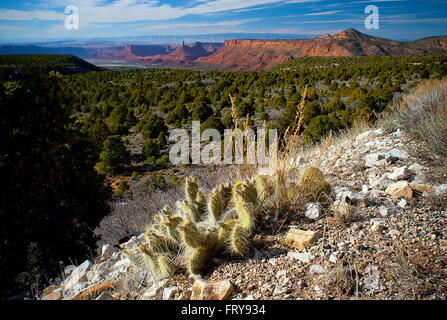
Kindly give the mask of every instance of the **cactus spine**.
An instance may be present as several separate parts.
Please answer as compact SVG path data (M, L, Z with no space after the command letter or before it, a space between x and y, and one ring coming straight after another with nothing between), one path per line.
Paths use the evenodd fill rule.
M331 192L331 186L326 181L323 173L317 168L312 166L305 169L302 174L300 179L299 186L300 189L308 199L311 202L318 202L329 196Z
M168 208L164 208L154 216L154 222L145 232L146 243L140 246L138 255L128 252L129 259L137 266L149 268L156 278L168 277L180 266L186 267L187 271L192 275L201 274L208 260L212 255L228 251L236 255L245 255L249 250L249 237L254 227L255 221L253 212L257 203L258 193L254 183L237 182L233 187L229 184L216 187L207 200L205 196L198 186L197 179L186 179L185 186L185 200L177 203L178 207L177 214ZM182 252L183 261L174 258ZM236 211L228 211L231 204Z

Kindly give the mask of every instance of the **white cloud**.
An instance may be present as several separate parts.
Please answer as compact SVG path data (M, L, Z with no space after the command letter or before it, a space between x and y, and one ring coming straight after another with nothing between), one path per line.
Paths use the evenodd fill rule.
M344 11L327 11L325 12L320 12L312 13L304 14L307 16L311 16L326 15L330 15L340 13Z
M69 3L79 7L81 23L105 23L143 21L152 20L157 21L175 19L191 14L203 14L245 9L258 7L264 5L270 5L284 3L295 3L314 2L319 0L247 0L243 1L239 0L219 0L197 1L190 3L190 7L175 7L168 4L163 4L157 1L117 0L109 3L104 0L73 0ZM59 12L53 8L61 8L61 1L53 0L42 0L36 5L40 8L47 8L47 10L20 10L0 9L0 19L5 20L48 20L48 21L65 19L63 11Z
M41 20L49 21L62 20L66 17L63 12L52 11L34 10L26 11L10 9L0 9L0 20L20 21Z

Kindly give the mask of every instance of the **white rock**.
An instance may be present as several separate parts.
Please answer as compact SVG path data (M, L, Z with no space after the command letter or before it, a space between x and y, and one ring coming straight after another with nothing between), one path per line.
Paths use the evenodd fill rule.
M248 295L244 298L241 299L243 300L255 300L253 296L252 295Z
M79 266L78 266L74 272L76 271L79 272L85 271L86 272L92 268L93 264L90 260L86 260Z
M436 187L436 189L435 193L438 195L446 195L447 193L447 184L443 184Z
M276 285L273 294L276 295L284 294L288 289L282 286L278 285Z
M71 290L75 285L88 280L86 276L87 272L88 271L92 268L93 264L90 260L87 260L84 262L75 269L74 269L70 275L64 282L64 291L67 290Z
M374 167L378 166L378 161L384 159L384 156L378 153L373 153L375 154L369 154L365 156L365 165L368 167Z
M376 291L380 289L379 281L380 279L380 275L378 266L374 265L368 265L365 269L365 273L364 286L367 291Z
M322 266L319 264L315 264L311 266L310 265L309 271L312 275L314 273L321 274L326 272L326 269Z
M399 129L398 129L390 135L394 136L392 137L396 137L398 138L402 137L403 134L401 130Z
M101 255L103 259L108 259L112 257L114 253L119 251L118 249L108 244L104 244L106 245L103 245Z
M99 264L95 265L95 267L94 269L96 273L103 273L107 272L110 267L114 264L112 261L108 260L108 261L103 262Z
M385 159L387 159L391 157L393 157L401 159L406 159L409 157L408 153L397 148L393 148L393 149L389 151L384 154Z
M155 283L142 295L141 299L146 300L154 300L160 298L161 298L162 291L164 288L168 280L169 279L164 279Z
M329 258L329 260L330 262L335 264L337 261L338 260L336 255L333 253L332 252Z
M370 136L372 132L371 130L367 131L366 131L358 135L355 140L358 141L360 141Z
M92 282L92 279L97 275L90 270L86 272L86 277L89 282Z
M417 173L415 177L412 182L414 183L412 184L416 184L423 185L426 183L426 177L424 173L420 172L418 173Z
M379 209L379 213L382 217L386 218L384 217L388 217L389 213L389 211L387 207L383 206L382 205Z
M286 255L289 257L299 261L303 263L308 263L315 257L309 252L299 252L291 251Z
M115 270L107 274L107 279L111 281L118 279L118 278L123 274L118 271L120 270Z
M64 270L64 273L66 278L71 275L71 274L76 268L76 266L72 265L68 265L70 266L66 266Z
M406 207L407 203L408 202L404 199L401 199L398 204L399 207L404 208Z
M285 270L279 270L275 275L276 278L279 278L286 275L287 271Z
M377 129L373 131L372 130L372 134L377 135L379 135L383 134L383 130L380 128Z
M388 174L388 178L392 180L397 181L406 179L409 175L409 171L408 171L406 166L398 168L393 172L394 173Z
M107 276L106 272L101 274L95 274L95 275L91 280L90 282L94 284L97 283L101 282L105 280L105 276Z
M130 240L125 243L121 245L124 249L132 249L137 246L138 246L139 242L137 238L138 237L133 236Z
M270 258L268 261L269 264L276 265L277 259L278 258Z
M308 203L306 206L306 210L305 215L307 218L315 220L319 218L320 218L321 214L322 206L321 207L320 203Z
M374 140L365 144L365 148L366 147L370 149L379 149L384 147L388 144L384 141L376 140Z
M386 177L386 173L385 175L378 179L373 179L369 180L371 187L377 189L381 190L385 190L388 187L394 183L395 182L391 180Z
M127 258L125 258L118 261L118 262L113 265L112 270L117 270L121 273L123 273L127 272L128 268L132 265L131 261Z
M365 195L366 194L369 192L369 189L367 185L362 185L362 191Z
M323 291L321 287L316 285L315 284L314 289L316 295L320 295L323 294Z
M164 288L163 293L163 300L169 300L173 299L178 290L178 288L177 286L174 286L170 287Z
M370 228L372 232L376 232L380 233L386 226L386 222L384 219L376 218L371 220L371 226Z
M417 163L415 163L411 165L408 168L408 170L412 172L417 174L418 173L422 172L425 168L421 165Z

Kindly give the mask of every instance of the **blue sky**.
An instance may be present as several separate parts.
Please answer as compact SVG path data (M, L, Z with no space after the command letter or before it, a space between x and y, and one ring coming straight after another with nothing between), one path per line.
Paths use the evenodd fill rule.
M0 41L5 42L38 41L103 37L118 37L156 35L179 35L233 33L266 33L320 35L325 33L334 34L351 27L369 34L395 40L411 40L428 36L447 35L447 0L378 0L374 1L352 0L345 1L337 0L168 0L146 0L140 1L128 0L0 0ZM66 30L65 25L66 15L64 11L67 5L76 5L79 9L79 30ZM366 30L364 23L366 18L365 9L369 5L376 5L379 10L379 30Z

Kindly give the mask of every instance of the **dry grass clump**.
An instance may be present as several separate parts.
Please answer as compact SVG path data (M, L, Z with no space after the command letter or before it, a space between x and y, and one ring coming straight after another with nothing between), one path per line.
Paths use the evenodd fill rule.
M398 127L408 134L416 143L410 148L410 152L416 156L433 162L437 165L447 167L447 78L440 80L430 80L414 89L409 95L405 96L401 103L394 107Z
M238 141L244 141L244 164L234 166L235 172L234 176L240 179L255 179L260 197L260 209L259 218L276 231L280 231L282 225L287 221L293 220L302 215L308 202L319 202L325 205L331 203L331 187L326 181L323 173L319 168L332 141L332 131L323 145L315 146L309 146L304 143L304 139L300 133L304 116L307 87L304 88L293 124L287 128L281 139L276 135L277 147L277 156L270 158L269 167L260 171L260 166L247 163L248 154L247 150L252 147L245 137ZM234 127L243 130L249 129L249 118L243 119L237 119L237 107L234 103L234 99L230 96L232 107L232 115ZM308 154L310 150L316 147L320 150L317 157L313 157L311 166L307 168L300 168L300 161L304 154ZM277 226L270 226L272 220Z
M105 283L101 283L94 285L76 297L74 300L92 300L94 299L102 293L106 291L110 291L112 290L116 287L116 283L114 282L107 282Z
M411 300L432 299L437 296L445 296L447 293L447 271L445 267L447 262L445 255L445 250L442 243L429 243L419 240L413 243L407 239L403 241L395 239L381 254L384 258L381 268L384 276L388 281L387 286L394 288L394 298L402 300Z

